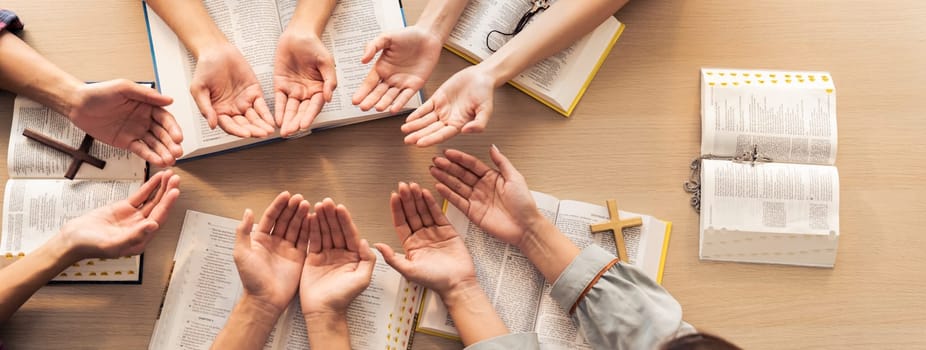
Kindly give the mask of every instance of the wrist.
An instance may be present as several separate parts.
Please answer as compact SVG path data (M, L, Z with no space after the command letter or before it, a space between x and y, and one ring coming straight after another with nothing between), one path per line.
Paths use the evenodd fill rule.
M189 47L188 48L190 52L198 62L203 55L210 54L214 52L220 52L229 48L227 47L234 47L225 37L220 31L216 33L205 33L190 40Z
M59 262L63 269L83 259L88 258L81 251L80 247L74 242L66 232L62 231L41 247L44 255L45 253L49 260Z
M272 303L250 294L248 292L244 292L235 307L235 311L248 315L254 320L260 322L275 322L283 312L285 310L286 306L275 305Z
M532 219L528 220L524 232L519 241L514 245L523 252L535 250L539 248L545 244L545 239L552 230L555 230L555 226L541 214L539 212Z
M497 62L500 60L491 60L492 56L490 58L472 67L477 72L475 73L490 80L493 87L497 88L508 82L513 76L508 68Z
M72 111L79 107L83 99L82 90L86 84L71 75L61 77L50 86L48 93L49 98L46 104L52 109L68 118L69 120L73 120Z
M446 290L436 291L449 310L460 305L464 305L469 302L476 299L485 293L475 276L470 276L448 287Z
M306 37L306 36L320 39L324 31L326 25L326 21L313 18L302 18L308 16L299 16L297 13L290 21L283 33L291 35L296 34L300 36Z

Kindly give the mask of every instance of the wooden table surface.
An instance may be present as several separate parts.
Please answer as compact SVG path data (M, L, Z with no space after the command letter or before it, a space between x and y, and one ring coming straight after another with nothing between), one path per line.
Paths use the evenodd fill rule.
M509 156L535 189L564 198L603 203L606 198L618 198L624 209L649 214L675 222L663 284L683 305L685 319L701 330L719 334L744 347L754 349L807 348L925 348L926 342L926 237L920 230L926 226L926 140L926 99L921 85L926 81L926 30L922 28L926 4L920 1L778 1L772 2L647 0L631 2L616 16L629 25L571 118L566 119L507 85L496 92L496 111L485 134L457 137L442 146L421 149L402 145L401 118L391 118L317 133L307 137L180 164L173 169L182 176L182 195L165 225L145 252L143 285L48 286L39 291L10 321L0 327L0 340L13 349L52 348L126 349L147 348L185 210L190 209L238 218L247 206L261 211L280 190L299 192L314 200L329 196L349 206L366 238L396 245L386 199L397 181L417 181L432 186L426 169L432 155L449 146L487 158L488 147L494 143ZM832 73L838 89L839 151L837 165L841 175L841 240L835 269L706 262L698 260L698 219L682 189L690 160L699 153L699 67L825 70ZM139 0L10 0L1 6L18 11L26 22L25 40L66 70L87 81L120 78L153 80L152 64ZM468 63L446 51L425 89L426 94ZM0 99L0 157L5 158L13 96L4 93ZM459 344L420 334L415 339L417 349L459 348ZM405 0L410 23L415 22L425 0Z

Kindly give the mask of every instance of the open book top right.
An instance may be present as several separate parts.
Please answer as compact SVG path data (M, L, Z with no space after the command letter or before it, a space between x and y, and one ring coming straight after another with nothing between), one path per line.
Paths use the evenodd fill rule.
M839 234L839 177L835 165L837 147L836 92L832 77L826 72L721 69L705 68L701 70L702 162L701 166L700 259L829 267L834 266Z

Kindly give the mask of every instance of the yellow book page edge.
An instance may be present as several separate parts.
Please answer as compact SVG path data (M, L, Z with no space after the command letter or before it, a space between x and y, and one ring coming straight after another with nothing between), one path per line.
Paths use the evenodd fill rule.
M666 257L667 257L668 249L672 228L672 222L664 221L667 225L665 233L663 245L660 258L659 266L656 278L656 282L661 285L662 283Z
M592 71L587 78L585 82L570 106L568 110L564 110L553 103L532 92L525 87L513 81L508 81L507 83L524 93L566 117L570 117L577 105L579 101L583 96L591 82L596 75L605 60L609 55L625 28L625 24L621 23L619 28L607 47L602 54ZM476 58L472 57L452 47L448 44L444 44L444 48L473 64L478 64L481 62Z
M426 329L422 329L420 325L421 321L420 312L424 311L425 302L430 294L434 293L430 289L425 289L422 294L421 300L419 302L419 315L417 318L415 326L415 331L421 333L457 341L461 341L460 337L448 333L444 333L439 331ZM445 211L447 203L445 200L444 205Z

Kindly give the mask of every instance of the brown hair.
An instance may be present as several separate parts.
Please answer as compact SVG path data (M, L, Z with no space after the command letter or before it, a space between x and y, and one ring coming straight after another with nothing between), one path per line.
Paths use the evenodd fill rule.
M674 339L666 343L662 348L664 350L742 350L739 347L722 338L710 334L702 333L694 333Z

